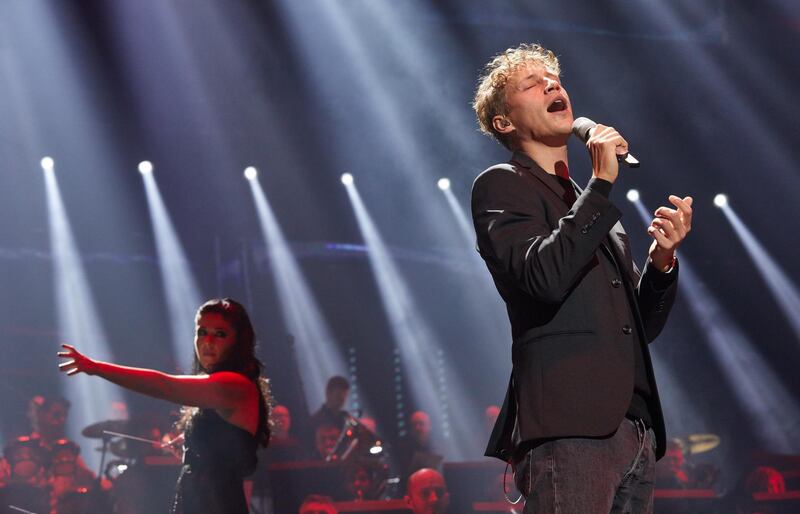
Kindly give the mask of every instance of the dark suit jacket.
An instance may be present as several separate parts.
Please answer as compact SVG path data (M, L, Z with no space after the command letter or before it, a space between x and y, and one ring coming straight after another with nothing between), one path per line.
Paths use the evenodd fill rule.
M657 457L663 455L666 440L662 415L647 344L662 330L677 290L677 267L665 275L648 264L641 275L633 262L627 237L619 221L621 213L608 199L609 184L592 179L570 210L561 184L524 153L516 152L509 163L493 166L476 178L472 192L472 211L479 250L506 305L512 328L512 373L506 398L485 454L509 461L530 443L544 439L566 437L605 437L615 432L631 403L635 373L634 344L641 344L652 396L650 406L658 446ZM602 265L600 259L611 259L616 268ZM609 275L608 268L620 271Z

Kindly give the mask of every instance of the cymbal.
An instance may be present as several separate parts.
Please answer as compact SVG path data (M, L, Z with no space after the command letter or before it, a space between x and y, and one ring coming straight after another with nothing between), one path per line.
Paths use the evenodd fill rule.
M104 433L104 431L125 432L129 430L130 425L130 421L126 420L105 420L86 426L81 433L84 437L91 438L102 439L106 437L111 437Z
M719 446L721 439L718 435L709 433L707 434L692 434L686 437L686 447L689 454L697 454L709 451Z

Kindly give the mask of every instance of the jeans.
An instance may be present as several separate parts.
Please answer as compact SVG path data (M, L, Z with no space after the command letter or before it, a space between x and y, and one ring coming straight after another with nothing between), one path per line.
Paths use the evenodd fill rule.
M567 438L552 440L536 446L515 463L515 483L526 498L524 514L651 514L653 509L653 496L655 465L655 435L652 429L647 429L641 420L633 421L625 418L612 436L600 439L588 438Z

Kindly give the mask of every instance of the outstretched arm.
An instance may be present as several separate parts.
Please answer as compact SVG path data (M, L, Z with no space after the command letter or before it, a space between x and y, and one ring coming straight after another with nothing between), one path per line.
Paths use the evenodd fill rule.
M153 397L184 405L206 408L221 409L235 409L257 392L252 383L245 377L235 372L220 372L209 375L172 375L151 369L130 367L94 360L80 353L72 345L62 344L64 350L57 355L66 360L59 365L60 370L70 376L81 372L98 376L127 389Z

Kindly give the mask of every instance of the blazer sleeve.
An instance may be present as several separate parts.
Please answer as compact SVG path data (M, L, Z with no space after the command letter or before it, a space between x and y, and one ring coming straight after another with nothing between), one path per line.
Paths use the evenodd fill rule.
M608 200L609 182L592 180L566 215L559 219L555 227L548 223L543 195L550 194L544 185L521 175L511 167L496 167L488 170L479 176L473 185L471 205L479 252L495 276L500 275L537 300L548 303L559 303L566 297L583 269L621 215L620 211Z
M638 282L636 290L637 302L642 319L648 344L653 341L663 329L676 297L679 271L678 260L675 265L667 274L658 270L648 261Z

